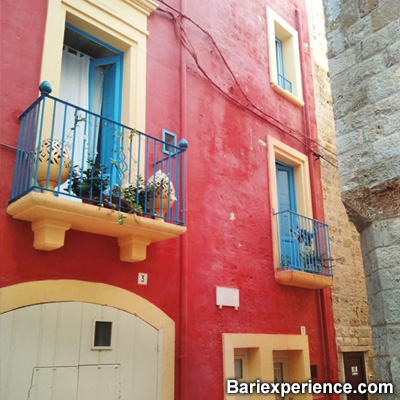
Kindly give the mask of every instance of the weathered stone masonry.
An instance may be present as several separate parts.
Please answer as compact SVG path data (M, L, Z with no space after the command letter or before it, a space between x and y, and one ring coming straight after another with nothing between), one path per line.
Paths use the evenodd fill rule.
M378 380L394 382L395 394L391 396L380 395L381 399L400 399L400 5L398 0L360 0L356 1L324 0L332 88L342 193L342 199L348 214L360 234L375 351Z
M359 236L353 224L349 222L344 206L341 201L341 195L338 169L321 159L321 169L323 189L325 220L329 224L332 253L334 260L334 284L332 290L332 296L340 381L345 382L344 372L343 353L347 351L364 352L367 380L375 381L375 373L374 356L366 290ZM323 146L334 153L336 152L335 132L331 90L328 71L327 46L325 32L323 6L321 0L308 0L308 9L310 36L310 47L313 65L314 88L318 139ZM330 153L325 152L334 164L338 164L336 158ZM371 395L369 400L375 400L376 396ZM346 395L341 395L344 400Z

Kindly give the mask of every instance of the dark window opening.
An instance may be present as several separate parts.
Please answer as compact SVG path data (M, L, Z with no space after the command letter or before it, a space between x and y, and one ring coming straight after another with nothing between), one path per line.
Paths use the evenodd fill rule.
M95 321L94 347L111 347L112 326L112 322L104 321Z

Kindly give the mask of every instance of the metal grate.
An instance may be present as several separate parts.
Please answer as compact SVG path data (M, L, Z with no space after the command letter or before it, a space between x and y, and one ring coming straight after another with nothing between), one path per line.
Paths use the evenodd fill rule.
M274 213L277 225L277 234L279 258L279 269L284 270L295 270L323 275L328 276L332 276L332 263L328 225L319 221L301 215L288 210L283 212Z
M186 140L182 139L178 146L171 142L167 142L79 107L50 95L51 87L45 82L40 85L41 95L20 117L20 129L11 198L10 203L31 191L44 192L78 201L88 202L121 211L134 212L154 218L161 218L172 223L183 225L185 221L184 208L185 152L188 146ZM107 146L103 145L106 134L108 139Z

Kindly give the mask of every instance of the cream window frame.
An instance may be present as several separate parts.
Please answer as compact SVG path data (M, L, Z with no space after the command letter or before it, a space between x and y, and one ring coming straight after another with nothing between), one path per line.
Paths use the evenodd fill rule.
M272 212L278 212L278 199L276 173L276 161L280 161L293 167L294 171L294 175L297 209L297 213L313 219L311 190L308 156L296 150L272 137L268 137L268 161L269 177L270 199ZM277 271L279 264L277 229L276 218L272 215L272 231L273 247L274 267Z
M282 368L281 370L282 372L282 379L281 383L292 383L290 376L290 353L287 351L274 351L273 353L274 371L274 382L276 377L275 374L275 364L281 364ZM275 400L287 400L291 398L290 394L285 395L283 398L279 395L275 394ZM281 381L276 381L279 382Z
M65 24L68 23L124 52L122 103L121 121L125 124L145 132L146 77L147 27L147 17L157 8L157 4L150 0L104 0L100 2L92 0L49 0L48 5L42 60L42 65L40 79L49 81L52 86L54 96L58 96L61 72L62 48Z
M255 382L257 378L264 382L269 383L274 382L274 352L279 351L287 351L289 362L289 373L291 382L307 382L310 378L310 365L308 335L284 335L262 334L229 334L225 333L223 336L223 348L224 388L226 388L226 379L234 379L235 373L234 367L235 351L238 352L238 349L249 349L249 382ZM300 400L312 400L312 394L299 394L295 397ZM239 398L243 395L228 395L225 390L225 400ZM275 399L274 394L265 396L266 399Z
M247 378L248 380L249 372L249 349L235 349L234 354L235 361L236 360L241 360L242 362L242 378L238 379L241 381L246 381Z
M115 326L114 321L110 320L95 319L93 320L92 333L92 337L91 350L94 351L100 351L104 350L108 351L108 350L112 351L114 349L115 345L115 335L113 331L114 331ZM109 346L103 346L95 345L95 343L96 327L98 322L103 322L110 323L111 325L111 342Z
M292 27L274 11L267 5L267 30L269 53L270 82L273 89L293 103L300 107L304 106L302 86L301 70L298 34L296 30ZM285 69L287 77L292 83L293 92L284 89L278 84L277 67L277 60L275 42L277 36L282 42Z

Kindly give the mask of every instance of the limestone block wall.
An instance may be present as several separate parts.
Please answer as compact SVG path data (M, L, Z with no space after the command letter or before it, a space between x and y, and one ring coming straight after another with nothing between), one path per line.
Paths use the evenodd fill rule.
M371 313L371 322L376 350L376 368L379 373L379 379L383 382L393 382L397 388L396 397L388 397L388 399L400 398L400 287L400 218L390 218L373 222L362 232L361 237L362 252L364 260L366 281Z
M348 214L360 234L376 361L377 380L394 383L396 394L389 396L381 395L380 399L400 399L400 272L399 268L400 246L400 56L400 4L398 0L323 0L327 31L329 66L331 77L339 163L341 178L342 199Z
M337 348L338 352L339 378L344 382L343 351L350 350L364 352L367 376L371 382L375 380L374 356L364 273L358 232L349 220L342 202L339 180L339 170L321 159L325 218L329 225L332 250L332 254L334 258L334 285L332 289L332 295ZM307 0L310 35L310 47L313 64L313 77L317 125L319 142L332 152L336 153L335 131L331 89L328 70L327 43L325 35L324 12L321 0ZM337 166L337 158L329 152L324 153ZM370 396L370 400L378 398L375 396Z
M344 191L363 186L373 187L383 181L399 176L400 168L400 133L398 121L400 120L400 68L400 9L398 0L361 0L357 1L331 0L324 0L327 29L329 65L332 86L336 129L342 189Z

